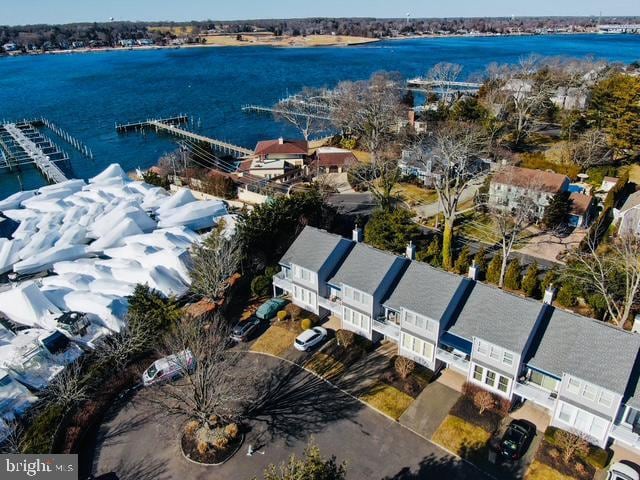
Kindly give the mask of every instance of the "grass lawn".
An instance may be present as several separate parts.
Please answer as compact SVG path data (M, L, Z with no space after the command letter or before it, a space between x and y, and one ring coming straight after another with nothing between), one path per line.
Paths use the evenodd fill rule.
M293 347L293 343L298 333L296 333L276 325L271 325L264 334L260 336L256 342L251 347L251 351L267 353L276 356L280 356L288 350Z
M488 432L483 429L452 415L448 415L433 435L432 440L446 448L465 458L471 456L473 452L477 452L485 447L491 436Z
M574 478L562 474L556 470L536 460L532 463L525 476L525 480L571 480Z
M382 382L378 382L372 387L370 392L363 395L359 398L367 403L397 420L411 404L413 402L413 398L397 389Z
M314 372L324 378L329 380L334 379L342 375L346 370L346 366L340 361L322 352L317 352L309 361L305 366L308 369Z
M456 235L458 235L488 244L493 245L499 240L498 234L497 234L493 225L491 217L488 214L470 211L458 216L456 228Z
M398 196L404 200L409 206L413 206L421 204L431 204L438 201L438 196L436 191L428 189L409 183L399 183L394 186L392 193Z
M629 181L634 183L638 185L640 184L640 165L630 165L628 168Z

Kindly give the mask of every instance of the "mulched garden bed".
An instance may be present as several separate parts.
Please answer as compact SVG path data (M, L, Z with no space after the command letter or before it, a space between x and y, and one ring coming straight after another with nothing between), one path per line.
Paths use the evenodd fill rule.
M416 363L415 369L406 379L402 379L395 369L395 361L398 356L394 356L390 359L387 369L381 375L381 380L385 383L397 389L415 399L430 382L434 374L432 371Z
M538 461L556 470L562 474L583 480L589 480L593 479L596 469L591 465L581 459L573 458L568 466L562 459L559 450L551 444L546 439L541 442L535 457ZM583 466L577 468L577 463Z
M181 439L181 446L183 454L189 459L199 463L211 465L219 464L223 463L234 455L238 450L244 439L244 435L240 435L231 441L224 450L212 449L209 450L203 454L200 453L197 448L197 443L194 436L182 434Z
M479 414L478 409L474 404L471 398L464 395L459 398L451 409L450 414L458 417L470 423L479 427L492 434L498 430L503 417L504 416L496 412L487 410L481 415Z
M332 339L322 350L323 353L342 363L347 367L358 361L366 352L361 348L355 345L348 348L339 345L335 339Z

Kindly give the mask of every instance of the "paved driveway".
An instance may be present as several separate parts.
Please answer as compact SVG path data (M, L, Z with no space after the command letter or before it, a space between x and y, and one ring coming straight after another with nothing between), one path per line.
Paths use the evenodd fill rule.
M438 382L432 382L425 388L403 415L399 419L400 423L410 428L426 438L431 438L459 397L460 393Z
M348 461L348 479L400 479L443 478L452 479L483 478L476 470L404 428L400 425L375 412L321 380L296 367L285 365L276 359L247 353L245 368L261 368L270 379L271 389L251 413L249 422L250 430L241 451L220 467L203 467L192 464L182 458L177 445L177 423L154 415L144 397L155 394L155 390L143 390L105 422L98 435L93 462L95 473L115 472L120 480L205 479L250 479L256 476L262 479L262 473L267 464L284 462L291 453L300 453L310 437L314 438L324 455L335 454L339 461ZM260 452L250 457L245 454L249 443Z

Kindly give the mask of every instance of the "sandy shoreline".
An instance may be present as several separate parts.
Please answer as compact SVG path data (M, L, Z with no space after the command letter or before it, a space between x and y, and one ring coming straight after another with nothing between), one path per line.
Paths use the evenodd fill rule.
M526 36L545 36L540 34L530 33L511 33L507 34L480 34L476 35L460 34L450 34L444 35L432 34L401 36L397 37L361 39L351 42L350 41L321 44L309 44L301 43L289 44L285 42L280 43L266 42L247 42L228 44L213 43L197 44L165 45L149 45L129 47L114 47L82 48L67 50L52 50L44 52L34 52L20 53L10 52L5 57L73 54L95 53L119 51L136 51L197 48L236 48L259 47L282 48L314 48L327 47L334 48L365 45L382 41L396 41L418 39L457 38L480 38ZM548 35L575 35L593 34L597 32L556 32Z

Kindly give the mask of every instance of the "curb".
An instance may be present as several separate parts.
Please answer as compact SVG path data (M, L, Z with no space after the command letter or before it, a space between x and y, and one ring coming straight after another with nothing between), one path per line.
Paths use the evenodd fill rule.
M296 367L320 379L337 390L360 403L384 417L424 440L446 452L453 457L472 467L473 469L494 480L498 480L496 477L483 470L473 463L454 452L428 438L411 428L405 425L399 421L361 399L344 390L330 381L318 374L291 360L268 353L250 350L245 350L244 353L248 353L270 357L284 362Z
M178 439L178 448L183 458L189 462L198 466L203 467L213 467L222 465L234 457L238 452L244 444L245 436L246 435L242 434L241 440L236 449L231 452L227 458L220 462L216 463L203 463L196 460L190 458L185 454L181 444L184 434L182 432Z

